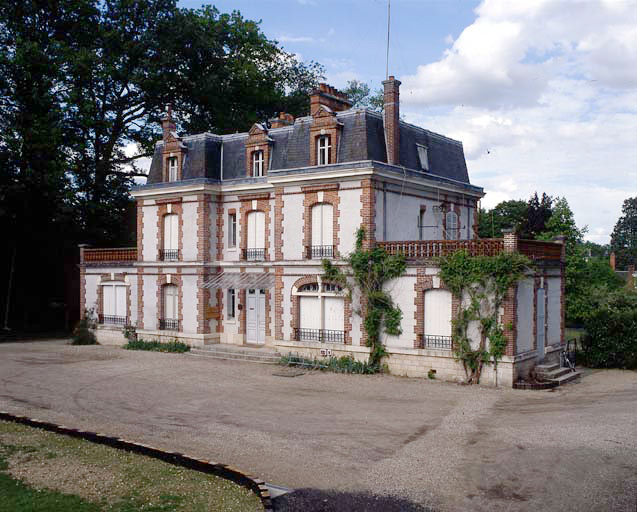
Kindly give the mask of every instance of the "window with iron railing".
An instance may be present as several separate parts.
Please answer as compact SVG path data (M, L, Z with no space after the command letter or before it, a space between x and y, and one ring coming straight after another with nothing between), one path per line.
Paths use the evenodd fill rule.
M178 331L179 329L179 321L176 319L160 319L159 324L159 329L161 330Z
M295 328L294 333L295 341L307 341L325 343L344 343L345 337L345 331L331 330L325 329L299 328Z
M179 242L178 238L179 232L179 218L177 214L171 213L164 215L163 220L164 229L163 238L163 248L160 252L160 257L162 261L177 261L179 258L179 249L178 251Z
M163 286L163 318L159 320L160 330L179 330L179 319L178 304L179 300L178 293L178 287L173 284L167 284Z
M334 246L330 245L312 245L308 247L308 258L313 259L334 258Z
M99 323L105 325L125 326L129 324L127 316L109 315L99 315Z
M127 287L125 283L121 282L107 282L101 286L102 300L102 314L98 315L100 324L122 326L127 324Z
M244 257L243 259L247 261L261 261L265 260L265 248L248 248L243 251Z

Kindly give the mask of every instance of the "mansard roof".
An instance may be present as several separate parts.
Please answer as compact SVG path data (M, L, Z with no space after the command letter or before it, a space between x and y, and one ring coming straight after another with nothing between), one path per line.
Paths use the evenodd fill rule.
M201 178L220 180L246 178L246 156L245 145L249 133L222 135L205 133L181 138L187 149L182 171L182 180ZM400 121L400 165L414 171L422 171L417 145L426 146L430 168L423 175L436 176L468 184L469 180L462 143L408 123ZM382 115L365 109L352 109L336 113L337 121L343 125L336 156L336 163L367 161L387 162L386 150ZM268 136L272 139L270 171L310 167L310 130L313 120L311 116L296 118L293 125L269 129ZM158 142L155 148L147 183L152 184L162 182L161 153L163 142Z

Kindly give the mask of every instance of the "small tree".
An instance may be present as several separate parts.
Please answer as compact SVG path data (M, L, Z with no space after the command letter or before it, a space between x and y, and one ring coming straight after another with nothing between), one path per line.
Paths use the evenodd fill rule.
M496 256L471 256L465 251L459 251L439 259L440 277L453 294L460 300L461 306L452 322L452 332L455 356L463 365L467 378L467 383L474 384L479 383L484 363L492 362L496 368L505 351L507 341L504 330L512 327L500 323L498 317L499 311L510 288L523 278L524 274L530 263L526 257L517 253L503 253ZM469 334L469 327L472 322L478 322L480 338L477 348L473 348Z
M364 228L359 228L356 237L355 250L344 260L351 270L345 270L328 260L323 259L324 278L339 284L348 290L350 300L355 290L359 291L361 300L360 308L354 309L363 319L363 323L367 338L366 345L371 348L369 365L379 369L382 358L388 355L381 341L381 333L383 329L387 334L397 336L402 333L401 324L402 312L399 306L395 305L390 294L383 289L385 284L390 280L400 277L406 270L405 258L402 254L391 255L381 248L363 249L363 242L365 235Z
M616 260L618 268L624 269L630 264L637 264L637 197L625 199L622 208L622 215L618 220L611 235L611 248L616 254Z

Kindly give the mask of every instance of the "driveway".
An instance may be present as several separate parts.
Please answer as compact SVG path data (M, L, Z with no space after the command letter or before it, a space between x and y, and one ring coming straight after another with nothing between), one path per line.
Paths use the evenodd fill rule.
M81 428L112 434L230 464L280 486L310 489L325 496L364 493L389 495L440 510L635 511L637 496L637 372L603 371L589 373L578 383L550 392L522 391L461 386L434 381L384 376L354 376L312 372L296 377L277 376L278 367L199 358L192 356L128 351L108 346L71 347L60 342L0 343L0 409Z

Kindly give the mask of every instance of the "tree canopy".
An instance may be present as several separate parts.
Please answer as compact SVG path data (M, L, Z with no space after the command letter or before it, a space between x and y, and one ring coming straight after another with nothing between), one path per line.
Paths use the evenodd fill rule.
M618 220L611 235L611 250L615 252L616 256L616 263L618 268L626 269L628 265L637 265L637 197L625 199L622 208L622 214Z
M258 22L244 19L238 11L223 13L210 6L195 10L178 8L175 0L26 0L18 2L0 1L0 165L0 224L9 250L0 255L0 279L6 279L13 269L12 254L17 254L14 309L34 310L34 318L46 306L28 298L40 294L45 302L58 300L67 280L64 276L43 291L30 269L41 263L39 248L47 247L47 264L59 270L65 251L75 251L78 241L98 245L130 245L135 239L129 190L135 179L145 174L137 161L151 154L155 141L161 137L159 118L165 104L171 102L178 113L178 131L223 133L249 129L251 124L282 110L297 116L309 110L308 92L317 85L323 70L317 63L303 64L262 33ZM21 323L33 323L27 317Z

